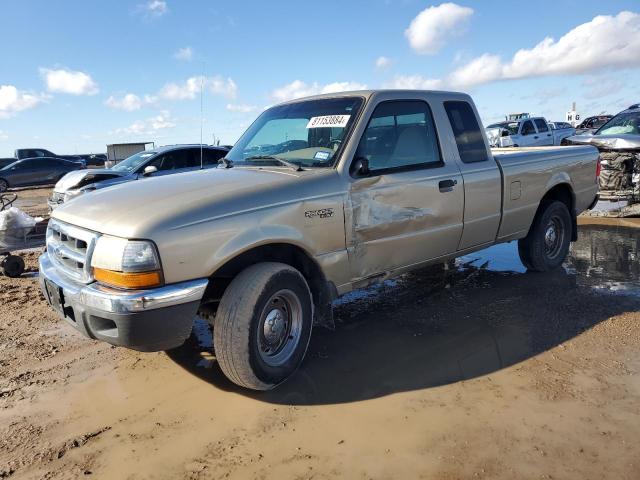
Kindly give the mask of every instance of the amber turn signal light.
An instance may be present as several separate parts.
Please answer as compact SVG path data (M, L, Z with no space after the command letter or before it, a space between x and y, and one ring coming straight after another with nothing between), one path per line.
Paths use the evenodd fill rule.
M93 275L95 280L106 285L119 288L134 289L157 287L162 284L162 280L160 272L156 271L146 272L121 272L97 268L93 268Z

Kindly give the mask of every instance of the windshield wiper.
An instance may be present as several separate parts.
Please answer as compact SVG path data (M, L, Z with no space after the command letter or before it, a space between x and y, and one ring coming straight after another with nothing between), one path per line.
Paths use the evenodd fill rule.
M232 168L233 166L233 161L225 157L219 159L218 164L223 164L224 166L224 168Z
M252 156L245 159L245 161L275 160L279 162L283 165L288 167L296 171L302 171L304 170L301 166L288 161L279 157L270 155L258 155L256 156Z

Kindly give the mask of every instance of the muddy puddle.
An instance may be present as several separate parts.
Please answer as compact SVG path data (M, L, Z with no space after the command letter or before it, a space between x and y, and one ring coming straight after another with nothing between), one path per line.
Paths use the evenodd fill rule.
M275 391L253 395L237 390L242 394L264 401L285 404L317 404L350 402L379 397L397 392L439 386L488 374L535 356L569 340L615 314L636 309L640 299L640 229L611 225L581 225L578 241L572 244L571 252L562 269L549 273L528 273L518 258L516 242L498 245L460 258L449 264L405 275L365 289L349 293L336 301L337 331L315 329L305 363L294 377ZM206 322L198 320L190 344L170 354L175 361L193 374L225 389L236 390L219 374L211 344L211 333ZM600 296L610 294L629 296L609 303L600 300Z
M16 341L0 343L0 365L11 379L0 392L0 478L252 478L506 478L636 479L640 470L640 335L639 230L612 225L580 225L580 236L563 268L547 274L526 273L518 260L516 243L501 245L456 260L448 265L422 270L349 294L335 301L336 330L315 328L304 364L288 382L271 392L255 393L239 389L226 380L216 363L209 326L198 319L192 336L184 346L167 353L142 354L83 339L51 314L42 299L32 298L33 312L14 307L11 314L0 313L3 335ZM34 278L20 279L38 292Z

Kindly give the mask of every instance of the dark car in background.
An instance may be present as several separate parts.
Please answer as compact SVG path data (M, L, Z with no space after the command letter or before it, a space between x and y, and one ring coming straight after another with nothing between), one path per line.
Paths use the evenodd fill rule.
M5 167L11 164L12 163L16 162L16 159L12 157L8 158L0 158L0 169Z
M219 160L224 157L230 149L226 147L195 144L191 145L177 145L165 146L150 150L146 150L135 154L107 169L90 169L79 172L73 172L65 176L55 185L52 195L48 202L51 209L80 195L99 189L122 183L150 177L160 176L199 169L217 167Z
M595 116L588 117L582 121L583 122L576 127L576 135L593 133L596 131L606 123L614 116L610 115L599 115Z
M85 168L83 164L77 161L73 161L50 157L42 157L38 158L29 158L15 161L0 170L0 192L5 192L8 188L54 184L62 178L67 173Z

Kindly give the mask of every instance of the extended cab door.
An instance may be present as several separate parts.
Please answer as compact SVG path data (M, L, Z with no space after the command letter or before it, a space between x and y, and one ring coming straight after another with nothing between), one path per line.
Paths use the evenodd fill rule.
M462 173L464 182L464 225L463 232L458 249L461 250L495 242L501 219L502 195L502 178L500 170L487 147L477 114L471 103L463 100L443 101L444 109L450 125L457 148L459 167Z
M350 188L351 225L347 224L347 243L352 273L354 280L363 279L455 252L461 236L464 205L464 195L462 177L456 162L443 158L430 106L423 100L393 100L381 102L377 105L359 142L353 163L368 161L368 172L353 172L354 179Z

